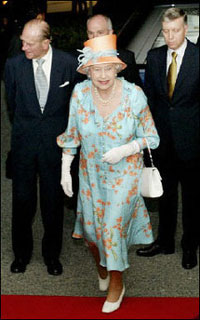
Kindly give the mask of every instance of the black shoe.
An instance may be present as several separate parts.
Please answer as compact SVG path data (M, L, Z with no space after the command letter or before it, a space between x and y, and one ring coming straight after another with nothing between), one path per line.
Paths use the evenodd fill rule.
M183 251L182 263L182 267L186 269L190 269L194 268L197 264L197 255L195 251L193 250L189 250L187 251Z
M47 267L47 270L50 275L61 275L63 271L63 269L62 265L58 259L47 259L49 260L45 260L45 263Z
M10 269L12 273L24 273L26 271L26 267L28 263L27 261L20 258L16 258L12 263Z
M138 256L149 257L155 256L155 255L163 253L164 254L172 254L176 251L175 250L174 246L166 247L161 246L157 241L155 241L149 246L142 248L138 249L136 252L136 253Z

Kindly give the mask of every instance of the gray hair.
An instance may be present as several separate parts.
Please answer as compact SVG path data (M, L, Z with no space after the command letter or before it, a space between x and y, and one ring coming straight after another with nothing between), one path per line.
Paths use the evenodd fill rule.
M107 16L102 14L98 14L94 15L88 18L87 23L87 25L88 27L88 23L92 20L94 19L92 18L100 17L104 18L107 24L107 27L109 31L113 29L112 23L111 19Z
M24 27L28 27L27 26L31 28L35 28L35 26L38 30L38 35L42 41L43 40L47 39L51 40L50 26L49 25L47 22L41 19L32 19L26 23Z
M183 20L186 25L187 23L187 16L186 12L182 9L181 8L177 8L173 7L174 8L170 8L165 11L162 17L162 22L167 21L167 22L177 19L181 17L183 17Z

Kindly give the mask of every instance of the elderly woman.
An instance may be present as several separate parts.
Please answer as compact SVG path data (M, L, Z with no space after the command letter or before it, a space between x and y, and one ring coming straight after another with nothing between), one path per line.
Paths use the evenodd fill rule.
M119 308L125 292L125 288L122 277L123 271L129 267L128 258L128 248L133 244L147 244L153 241L150 219L143 199L140 194L140 179L143 166L143 158L142 151L146 147L146 138L152 150L159 145L159 138L143 91L137 86L126 81L122 78L117 78L117 73L126 67L125 63L117 57L116 44L116 35L107 35L89 40L84 43L85 47L79 57L80 64L78 68L79 73L87 74L89 79L77 84L74 89L71 100L68 126L65 132L57 138L58 145L63 148L62 167L62 176L61 183L65 193L69 196L73 195L70 171L70 166L78 147L81 145L79 177L80 182L77 215L73 237L85 239L95 259L98 271L99 290L108 290L107 298L103 306L102 312L111 312Z

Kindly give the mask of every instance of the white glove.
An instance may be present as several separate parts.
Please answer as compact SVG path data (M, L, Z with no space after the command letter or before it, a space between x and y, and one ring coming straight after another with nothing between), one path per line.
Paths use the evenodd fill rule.
M133 155L139 152L140 152L140 148L139 144L135 141L132 141L131 143L123 145L122 146L113 148L104 154L102 160L103 162L107 162L111 164L114 164L119 162L122 158L127 157L131 155Z
M69 154L65 154L63 151L62 155L62 159L61 176L61 184L65 194L69 197L71 197L73 196L72 185L72 180L71 176L70 171L71 164L74 158L75 157Z

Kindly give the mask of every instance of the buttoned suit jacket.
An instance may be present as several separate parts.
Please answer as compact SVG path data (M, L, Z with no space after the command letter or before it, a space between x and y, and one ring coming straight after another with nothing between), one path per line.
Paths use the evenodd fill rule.
M50 78L49 90L46 105L43 113L41 113L40 106L38 101L35 87L32 60L26 58L24 53L7 60L5 68L5 83L8 105L13 113L12 141L12 151L15 161L19 161L28 154L30 155L36 152L39 144L45 149L47 162L51 163L60 163L62 150L57 146L56 137L66 129L68 118L69 99L74 85L78 81L76 67L77 69L77 62L75 58L69 54L56 49L52 48L52 64ZM65 84L65 86L60 86Z
M164 159L168 152L169 143L173 142L177 154L180 159L187 161L198 158L200 155L200 133L199 90L199 50L193 43L187 40L187 46L183 58L176 82L174 91L171 101L168 97L167 78L166 72L167 54L167 45L149 50L147 57L147 64L145 76L145 92L148 98L148 102L158 131L160 138L160 144L156 152L159 154L160 159Z

